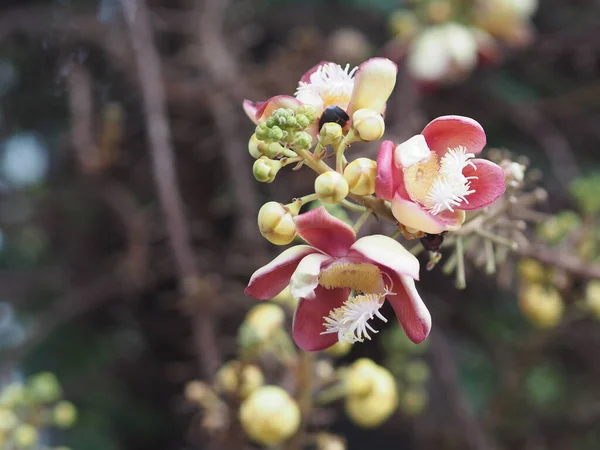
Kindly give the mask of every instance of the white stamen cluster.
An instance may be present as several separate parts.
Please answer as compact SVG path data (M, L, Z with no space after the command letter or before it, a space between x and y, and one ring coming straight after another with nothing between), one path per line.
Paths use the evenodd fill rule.
M475 192L471 187L470 179L477 179L477 177L465 177L462 173L463 169L469 165L476 169L476 166L469 160L475 156L473 153L467 153L467 149L461 145L453 149L448 149L448 151L441 160L439 175L432 185L427 195L424 203L427 208L432 214L436 215L443 211L448 210L454 212L454 207L458 207L463 202L468 204L467 196Z
M309 78L310 82L304 82L300 81L294 96L299 100L304 103L310 104L319 110L324 108L324 99L331 98L338 98L345 99L346 104L338 105L344 109L349 101L351 97L354 86L354 77L357 67L350 69L349 63L343 69L340 65L333 63L328 63L318 67L316 71L311 74Z
M337 333L339 342L349 342L347 343L363 342L365 338L370 340L371 338L368 332L379 333L367 322L376 316L383 321L387 323L387 320L379 311L383 304L384 298L389 292L381 294L367 294L350 297L342 306L331 311L328 317L323 317L326 330L320 334L326 334Z

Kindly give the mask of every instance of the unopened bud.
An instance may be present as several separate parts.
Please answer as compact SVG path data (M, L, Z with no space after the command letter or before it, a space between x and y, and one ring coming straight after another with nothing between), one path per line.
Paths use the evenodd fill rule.
M342 137L343 133L342 127L337 123L331 122L327 122L321 127L320 131L321 141L325 144L330 144L334 143Z
M70 402L66 401L60 401L54 408L52 413L53 417L54 424L61 428L69 428L76 422L77 418L77 410L75 406Z
M263 141L269 138L269 132L270 130L266 123L261 123L256 127L255 132L256 138L261 141Z
M295 116L297 124L300 129L303 129L307 127L310 123L311 122L307 116L303 114L296 114L296 116Z
M27 448L32 447L37 444L39 437L37 429L33 426L29 424L22 424L15 429L13 433L13 439L16 445L20 448Z
M349 192L349 188L348 183L344 177L344 176L337 172L333 171L327 171L316 178L314 183L315 191L318 197L323 203L330 204L335 204L345 199Z
M348 183L350 192L357 195L369 195L375 193L375 183L377 172L377 163L373 160L366 158L358 158L347 165L344 171L344 177Z
M256 334L260 335L263 340L268 338L283 326L285 319L285 312L280 306L272 303L261 303L261 304L254 306L246 315L243 325L246 325L252 328Z
M518 271L520 276L522 280L530 283L543 282L547 277L546 270L543 265L536 260L529 258L524 258L519 261L518 267Z
M269 140L277 142L283 139L284 135L284 131L278 126L274 126L269 129L268 136Z
M263 205L259 211L258 216L258 226L261 233L267 240L276 245L285 245L290 243L296 236L296 226L292 215L286 210L282 204L272 201Z
M248 143L248 150L251 156L256 159L260 158L263 154L259 148L259 146L262 142L256 137L256 133L251 136L251 137Z
M257 181L261 182L270 183L274 181L276 176L282 165L281 161L269 159L265 155L254 162L253 169L253 174Z
M296 433L299 427L301 419L300 410L297 404L286 391L277 386L263 386L252 393L241 405L239 418L243 429L250 438L260 444L270 446L278 445Z
M342 357L348 354L352 348L353 344L346 341L339 341L324 351L332 357Z
M7 431L11 430L18 425L19 421L17 417L12 410L6 409L0 409L0 434Z
M258 388L264 384L264 377L259 367L253 364L248 364L244 365L239 361L230 361L223 366L217 373L215 377L215 387L217 391L229 394L238 394L241 398L245 398Z
M312 136L305 132L298 132L295 136L292 145L293 149L300 150L307 150L311 148L312 144Z
M598 319L600 319L600 280L591 280L587 285L585 289L585 304L589 311Z
M344 381L346 390L348 396L354 396L359 397L368 395L372 388L376 373L379 367L377 364L370 359L366 358L361 358L357 360L349 367Z
M552 287L546 287L538 283L532 283L523 288L519 299L519 303L522 311L533 324L540 328L554 328L560 321L563 314L564 306L562 298L557 290Z
M32 376L29 380L28 393L31 398L40 403L48 403L53 402L62 396L62 390L58 381L54 374L49 372L45 372Z
M368 142L377 140L381 138L385 131L385 123L380 113L370 109L361 109L354 112L352 117L353 123L353 127L356 131L362 140Z
M302 104L296 111L296 116L298 119L298 115L303 115L307 117L310 122L312 122L316 120L317 115L317 111L315 107L309 104Z

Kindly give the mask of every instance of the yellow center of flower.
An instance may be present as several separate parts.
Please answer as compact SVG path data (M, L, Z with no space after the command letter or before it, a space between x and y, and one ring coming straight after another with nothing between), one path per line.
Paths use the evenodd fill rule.
M342 262L344 263L333 264L321 272L319 278L319 284L327 289L340 288L350 288L359 292L370 293L377 292L381 285L381 271L376 265L368 263L356 263Z
M423 204L429 193L433 184L438 177L440 168L437 153L431 152L429 159L425 162L419 162L409 167L404 169L404 179L406 188L408 193L413 200Z

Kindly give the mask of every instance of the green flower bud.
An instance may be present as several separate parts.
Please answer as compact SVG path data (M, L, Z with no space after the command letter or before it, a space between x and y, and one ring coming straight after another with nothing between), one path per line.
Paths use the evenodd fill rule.
M317 117L317 111L315 107L309 104L303 104L297 109L296 113L297 115L299 114L304 115L308 118L311 123L315 121Z
M0 393L0 408L13 408L18 405L22 403L25 399L25 391L24 387L21 383L17 382L13 382L5 386L3 390Z
M256 159L260 158L262 155L262 153L259 147L259 146L262 142L256 136L256 134L253 134L250 139L248 143L248 150L251 156Z
M255 134L257 139L263 141L269 138L269 132L270 130L266 123L262 123L257 126L255 130Z
M268 133L268 139L277 142L282 140L284 136L284 132L281 128L277 126L272 126L274 127L271 127Z
M29 379L28 386L28 394L33 400L42 403L50 403L59 399L62 395L62 390L58 381L54 374L49 372L45 372L33 376Z
M301 114L297 114L295 118L298 126L299 128L303 129L305 128L311 123L309 119L306 115Z
M66 401L60 401L54 408L52 413L53 419L55 425L61 428L69 428L76 422L77 418L77 410L75 406L70 402Z
M267 119L265 123L268 128L271 128L279 124L279 118L273 115Z
M285 126L291 128L296 128L298 124L297 121L296 117L292 116L291 116L286 119Z
M270 159L264 156L255 161L253 168L253 174L257 181L262 182L269 183L273 182L276 176L277 172L281 169L282 165L280 161Z
M311 148L312 144L312 136L305 132L298 132L295 136L293 143L292 142L292 147L297 150L307 150Z
M333 171L327 171L317 177L314 184L315 192L320 200L324 203L331 204L339 203L341 200L345 199L349 192L349 188L348 183L344 177L344 176L337 172Z

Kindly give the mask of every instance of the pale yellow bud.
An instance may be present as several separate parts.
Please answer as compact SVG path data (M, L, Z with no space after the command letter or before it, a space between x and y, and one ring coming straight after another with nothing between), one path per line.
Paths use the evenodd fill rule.
M11 410L7 409L0 409L0 432L12 430L18 423L18 419L15 414Z
M358 158L347 165L344 171L344 176L348 183L350 192L357 195L369 195L375 193L375 183L377 172L377 164L375 161L368 158Z
M338 141L343 135L343 131L341 126L338 123L328 122L322 125L320 132L321 140L322 144L332 144Z
M21 403L25 400L25 390L23 384L16 382L14 382L7 385L0 393L0 407L12 408L17 405Z
M385 123L382 115L375 111L370 109L362 109L355 111L352 117L353 123L353 127L359 136L364 141L369 142L377 140L381 138L385 131Z
M55 375L49 372L45 372L33 376L29 379L28 386L28 393L31 398L38 402L45 403L53 402L62 396L62 390L58 381Z
M29 424L24 424L19 426L14 430L13 435L13 439L17 446L26 448L35 446L34 445L38 442L39 436L38 432L36 428Z
M239 417L242 427L248 436L253 440L263 445L278 445L296 433L301 422L300 410L297 404L286 391L277 386L263 386L255 391L241 404Z
M519 261L518 267L518 271L520 276L522 280L527 282L538 283L544 281L547 277L546 270L543 265L536 260L528 258L524 258Z
M296 237L296 226L292 216L281 203L271 201L263 205L259 211L258 216L258 225L260 233L268 240L275 245L285 245L290 243Z
M372 390L377 371L380 367L370 359L366 358L360 358L351 365L348 368L344 381L347 394L349 396L359 397L368 395Z
M264 384L264 377L259 367L253 364L243 364L239 361L230 361L223 366L217 373L215 377L215 388L220 392L239 395L241 398L245 398L258 388Z
M346 198L349 192L349 188L348 183L342 174L334 171L327 171L316 178L314 183L315 191L318 197L323 203L330 204L335 204Z
M324 351L328 354L333 357L342 357L348 354L352 348L353 344L345 341L339 341Z
M261 303L250 309L245 318L244 323L262 332L265 336L269 336L282 327L285 320L285 312L280 306L272 303Z
M356 424L365 428L372 428L380 425L391 416L398 406L398 398L396 381L391 373L386 369L380 366L376 366L375 371L372 375L372 387L367 395L359 396L347 396L345 405L346 412L349 418Z
M277 160L273 160L263 156L256 160L253 166L253 173L257 181L268 183L273 182L278 172L282 167L282 163Z
M185 398L190 401L196 403L201 404L205 404L207 401L213 394L211 390L205 383L195 380L187 383L184 393Z
M587 285L585 291L585 303L587 307L594 316L598 319L600 319L600 280L591 280Z
M77 418L77 410L75 406L70 402L66 401L61 401L54 407L53 412L53 418L55 425L61 428L69 428L76 422Z
M319 433L316 438L317 450L346 450L346 443L342 437L327 433Z
M427 391L421 387L410 387L403 391L400 400L400 407L405 414L411 416L415 416L421 414L427 406L429 399Z
M564 308L564 304L559 292L554 287L545 287L538 283L533 283L524 287L520 295L520 305L523 312L533 324L540 328L551 328L556 326L560 321L562 317Z
M250 139L248 143L248 150L251 156L256 159L261 158L259 157L264 156L259 148L259 144L265 144L257 138L255 133L253 134Z

